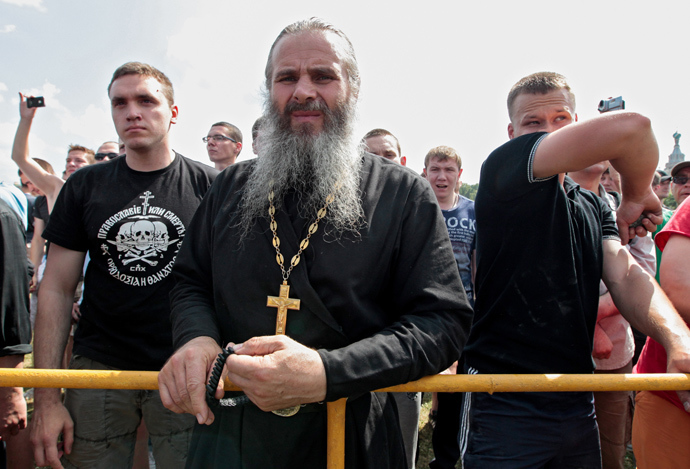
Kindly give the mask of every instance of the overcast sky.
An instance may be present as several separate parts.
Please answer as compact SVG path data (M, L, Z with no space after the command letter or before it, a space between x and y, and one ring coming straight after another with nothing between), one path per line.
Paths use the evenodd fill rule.
M673 132L684 134L680 147L690 149L690 131L687 112L690 108L688 34L690 2L638 1L518 2L514 1L380 2L370 1L327 2L131 0L0 0L0 181L17 182L16 169L9 156L18 120L18 91L46 97L46 108L38 110L30 140L31 156L45 158L62 172L68 144L77 143L96 149L102 141L118 139L112 123L106 89L114 70L124 62L135 60L150 63L165 72L173 82L181 116L172 131L173 148L186 156L209 163L202 139L213 122L224 120L238 125L245 135L245 147L239 159L252 158L250 128L262 110L261 83L269 47L281 29L290 22L313 16L324 18L344 30L354 44L362 77L358 127L361 135L378 126L397 134L410 167L421 172L425 153L437 144L457 148L463 160L463 182L478 183L481 164L492 150L507 140L506 96L513 83L529 73L548 69L566 75L575 93L580 120L593 117L600 98L623 95L628 109L650 116L660 147L660 168L673 148Z

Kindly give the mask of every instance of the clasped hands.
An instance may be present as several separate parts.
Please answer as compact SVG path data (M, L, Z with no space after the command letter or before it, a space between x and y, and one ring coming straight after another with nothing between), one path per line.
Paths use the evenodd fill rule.
M306 403L324 401L326 393L326 377L324 365L317 351L302 345L285 335L256 337L233 347L236 352L228 357L222 376L227 378L242 389L254 404L264 411L270 411ZM189 413L195 416L200 424L212 424L214 417L205 400L205 387L217 356L221 349L214 339L207 337L197 337L181 347L165 364L158 377L161 400L167 408L177 413ZM218 400L223 394L223 379L221 379L215 396Z
M657 226L663 222L662 206L660 201L650 188L644 196L635 201L631 201L624 196L621 204L616 213L616 220L618 227L621 240L621 244L625 245L636 236L642 237L646 236L648 232L654 232ZM640 216L643 216L638 226L633 226Z

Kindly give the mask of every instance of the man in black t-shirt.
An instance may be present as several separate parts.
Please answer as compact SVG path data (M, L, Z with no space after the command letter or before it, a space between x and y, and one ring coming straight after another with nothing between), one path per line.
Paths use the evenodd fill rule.
M526 76L512 88L508 100L510 142L495 150L484 163L476 201L478 266L476 278L477 296L474 322L463 354L467 373L592 373L592 339L597 312L599 279L603 279L620 311L634 326L660 339L669 353L669 371L690 371L690 332L650 275L637 265L623 246L634 235L643 235L661 221L661 206L650 185L658 159L658 148L648 119L638 114L623 112L612 113L578 124L573 95L563 76L546 72ZM467 395L462 430L463 467L600 467L599 441L591 392L577 393L474 393ZM578 170L607 159L621 174L624 197L617 215L618 233L610 209L593 193L579 188L565 173ZM641 214L645 214L640 227L629 228Z
M131 62L117 69L108 88L114 125L127 150L125 156L106 163L91 166L73 174L63 188L57 200L44 236L52 243L40 292L35 338L35 364L37 368L58 368L69 330L73 293L81 272L86 251L90 256L79 323L75 336L71 369L100 369L159 370L173 350L168 296L173 283L170 273L191 218L217 173L214 169L186 158L172 150L169 141L169 129L176 121L178 110L174 104L172 84L162 72L146 64ZM131 467L137 429L143 416L153 444L153 454L159 468L184 468L194 417L178 415L164 408L157 391L68 389L63 406L58 389L37 389L32 439L37 464L58 467ZM65 456L59 458L57 441L61 432Z

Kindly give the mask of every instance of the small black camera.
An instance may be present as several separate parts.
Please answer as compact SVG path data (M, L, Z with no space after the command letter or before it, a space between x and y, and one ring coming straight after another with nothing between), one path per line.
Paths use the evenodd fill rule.
M625 110L625 102L621 96L620 96L616 98L610 98L603 100L601 100L598 106L598 111L601 113L617 110Z
M26 99L27 105L28 108L39 107L45 107L44 97L40 96L38 97L29 97Z

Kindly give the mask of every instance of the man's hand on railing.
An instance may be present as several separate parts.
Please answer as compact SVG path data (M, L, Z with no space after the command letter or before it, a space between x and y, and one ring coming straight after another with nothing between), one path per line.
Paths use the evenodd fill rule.
M326 394L326 375L324 365L318 352L303 345L284 335L255 337L234 348L235 354L230 356L226 363L229 379L243 390L250 399L262 410L271 411L308 403L324 401Z
M27 406L23 394L23 389L20 387L2 387L0 391L0 438L5 441L12 436L17 435L19 431L25 429L27 424Z
M210 425L215 418L206 401L205 395L206 391L205 387L217 356L221 349L214 339L207 337L199 337L190 341L175 352L162 369L158 377L160 396L165 407L177 413L189 413L196 416L198 423ZM223 394L223 381L221 377L215 398L221 398Z

